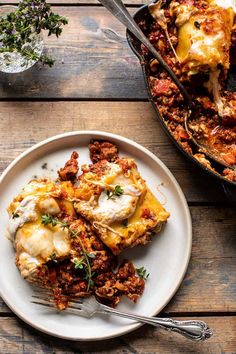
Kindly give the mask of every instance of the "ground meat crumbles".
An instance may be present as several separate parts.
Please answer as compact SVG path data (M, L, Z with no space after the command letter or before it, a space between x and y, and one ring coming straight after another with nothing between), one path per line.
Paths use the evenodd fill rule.
M116 271L117 263L117 259L103 244L97 237L85 220L81 219L77 220L70 226L75 230L79 230L79 239L75 237L71 239L71 245L73 252L73 259L69 258L58 260L51 260L38 271L37 278L43 286L52 289L56 306L63 311L68 305L71 298L86 297L93 295L101 302L112 307L117 306L123 294L135 303L142 294L144 290L145 284L143 279L137 275L136 270L132 263L128 261L124 261ZM83 262L84 252L89 256L89 261L91 269L91 279L88 287L88 276L86 268Z
M66 162L65 166L58 171L58 174L61 181L74 181L77 175L78 171L78 153L74 151L71 156L70 160Z
M91 160L94 164L95 163L99 161L105 160L109 162L112 162L118 159L118 152L119 154L118 148L116 145L111 143L107 141L100 141L102 142L97 141L93 141L89 144L90 156Z

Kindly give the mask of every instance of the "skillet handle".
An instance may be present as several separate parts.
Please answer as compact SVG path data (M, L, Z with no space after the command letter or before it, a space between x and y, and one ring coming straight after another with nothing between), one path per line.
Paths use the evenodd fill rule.
M230 202L235 205L236 205L236 187L232 186L227 183L223 182L222 185L223 189L225 193L225 194Z

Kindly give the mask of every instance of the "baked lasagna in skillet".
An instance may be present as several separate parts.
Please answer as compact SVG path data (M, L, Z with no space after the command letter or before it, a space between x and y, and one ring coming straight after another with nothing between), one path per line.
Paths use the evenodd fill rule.
M208 0L175 0L170 1L162 1L149 5L149 9L152 20L144 19L139 24L150 40L184 85L192 96L195 104L195 114L190 126L192 136L201 143L209 146L213 154L218 157L230 167L219 171L223 176L232 181L236 182L236 93L227 90L228 71L236 64L236 5L234 1ZM146 48L142 45L142 51L149 63L149 84L153 98L168 128L176 140L182 144L183 148L210 169L214 169L207 157L194 146L184 124L187 114L187 110L182 97L177 88L168 76L159 66L157 61L152 59Z

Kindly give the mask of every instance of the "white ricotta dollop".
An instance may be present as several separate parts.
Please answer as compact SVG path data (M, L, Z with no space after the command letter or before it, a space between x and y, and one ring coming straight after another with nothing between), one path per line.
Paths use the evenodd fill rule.
M23 226L25 223L37 220L38 216L35 209L37 202L37 198L36 198L32 196L27 196L29 197L24 198L17 209L16 209L9 222L8 230L9 232L10 239L13 241L15 237L17 231L19 227Z
M134 212L136 208L138 199L141 192L133 186L125 186L123 194L119 196L115 196L111 198L108 198L107 191L103 191L99 197L98 202L98 206L93 212L94 216L101 221L109 224L113 222L123 220L129 218Z

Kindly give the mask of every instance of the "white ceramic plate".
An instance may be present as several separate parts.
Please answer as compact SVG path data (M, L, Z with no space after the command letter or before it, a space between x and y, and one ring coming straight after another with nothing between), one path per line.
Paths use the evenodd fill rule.
M6 208L14 197L20 192L22 187L34 176L46 176L57 177L56 171L69 159L72 150L78 150L80 157L80 162L89 163L88 143L92 139L107 139L119 145L121 155L129 156L135 159L141 174L147 182L156 197L163 201L165 194L166 200L165 208L171 212L171 216L165 228L149 245L132 249L123 253L122 257L132 260L137 267L144 266L150 274L143 295L136 305L124 298L118 306L119 310L135 312L135 313L150 316L157 314L170 300L178 288L186 271L191 252L192 231L190 213L184 196L178 184L172 174L158 158L140 145L120 136L97 131L79 131L56 136L42 142L29 149L12 162L3 174L0 180L0 213L1 217L0 230L0 286L2 298L17 316L34 327L46 333L66 339L77 340L96 340L105 339L121 335L137 328L141 325L132 321L112 316L97 316L91 319L74 316L66 313L59 313L54 310L43 308L31 303L32 287L22 279L14 262L14 251L11 243L5 237L8 220ZM47 162L47 168L41 168ZM160 183L165 184L159 188Z

